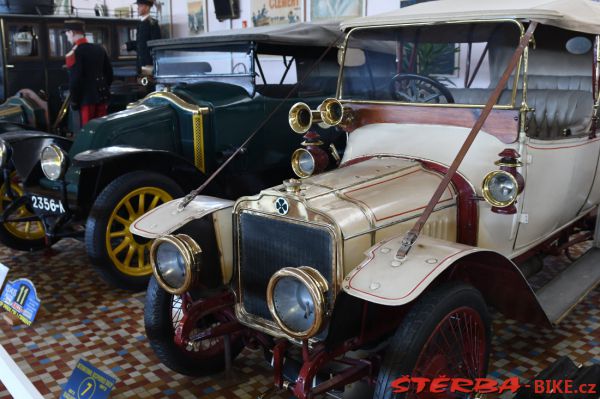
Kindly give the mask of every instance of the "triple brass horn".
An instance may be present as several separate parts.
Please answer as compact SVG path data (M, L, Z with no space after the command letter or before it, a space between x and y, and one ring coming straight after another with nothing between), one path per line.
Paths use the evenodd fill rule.
M301 102L296 104L290 109L289 116L289 123L293 131L299 134L304 134L309 130L313 123L320 123L322 122L330 126L335 126L341 123L344 117L344 109L342 104L337 99L329 98L324 101L316 110L311 110L307 104Z

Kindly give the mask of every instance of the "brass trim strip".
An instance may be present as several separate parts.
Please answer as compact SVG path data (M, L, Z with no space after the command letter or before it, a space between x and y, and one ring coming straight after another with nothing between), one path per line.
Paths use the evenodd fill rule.
M142 99L136 102L129 104L128 107L129 108L144 104L148 99L156 98L163 99L184 110L193 114L205 114L209 113L209 107L200 107L185 101L182 98L171 92L152 92Z
M206 173L205 156L204 140L203 117L202 113L192 114L193 134L194 160L194 163L197 168L204 173Z
M424 103L419 103L397 102L391 101L369 100L353 100L345 99L340 101L341 103L346 104L363 104L367 105L371 104L384 105L401 105L405 106L428 107L444 108L465 109L467 108L472 109L482 108L486 106L483 104L446 104ZM518 109L513 105L494 105L492 109L509 110L513 110Z
M11 107L0 109L0 117L5 117L14 115L18 114L21 114L22 111L20 107L18 106L11 106Z

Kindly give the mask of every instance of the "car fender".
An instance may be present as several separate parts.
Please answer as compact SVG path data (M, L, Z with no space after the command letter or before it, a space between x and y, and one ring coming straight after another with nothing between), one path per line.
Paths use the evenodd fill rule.
M185 208L180 208L181 198L170 201L150 211L134 221L130 226L130 231L134 234L150 239L155 239L172 233L193 221L212 216L212 220L216 237L220 258L221 274L223 278L223 283L227 284L233 276L233 240L232 217L233 201L207 196L197 196Z
M466 281L480 290L488 303L507 316L517 320L552 326L531 287L521 272L511 260L496 252L420 235L407 256L403 259L395 257L404 236L397 236L372 246L365 254L366 258L345 277L342 288L348 294L370 302L390 306L401 306L409 304L415 300L429 287L441 281L454 280Z
M141 148L130 146L111 146L98 149L84 151L74 156L72 164L75 168L69 172L67 177L69 180L69 174L76 170L80 172L78 193L80 203L90 205L103 188L115 179L125 173L137 170L147 170L163 174L174 180L184 191L188 191L200 185L205 180L205 175L186 159L178 155L168 151Z

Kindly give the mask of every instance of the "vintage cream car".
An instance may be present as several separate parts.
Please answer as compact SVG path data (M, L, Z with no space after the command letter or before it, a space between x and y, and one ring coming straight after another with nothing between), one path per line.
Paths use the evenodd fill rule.
M274 369L274 386L303 399L326 393L341 397L449 398L451 393L395 393L391 383L401 376L477 378L487 374L491 337L489 305L513 320L549 326L560 321L600 280L598 244L545 286L532 286L527 278L539 271L541 256L566 250L576 243L593 239L600 192L599 166L600 140L597 134L600 4L585 0L507 0L503 1L443 0L419 4L386 14L353 20L341 25L346 36L340 57L342 64L336 98L325 101L316 111L297 103L290 112L290 127L307 138L291 161L299 178L234 202L203 196L172 201L139 218L132 226L133 233L155 241L151 252L154 274L148 289L145 319L147 335L158 356L168 367L186 374L204 374L221 369L246 345L265 348ZM337 169L321 174L330 151L310 129L316 122L347 131L347 146Z

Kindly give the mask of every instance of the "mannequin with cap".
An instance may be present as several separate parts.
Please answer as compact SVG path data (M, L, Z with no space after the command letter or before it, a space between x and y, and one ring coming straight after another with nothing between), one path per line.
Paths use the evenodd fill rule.
M153 0L137 0L136 2L140 19L138 23L137 30L136 40L127 42L122 47L128 51L136 51L137 55L137 67L138 73L147 68L152 69L153 61L148 45L148 41L162 38L161 37L161 31L157 20L151 17L150 12L151 8L155 5Z

